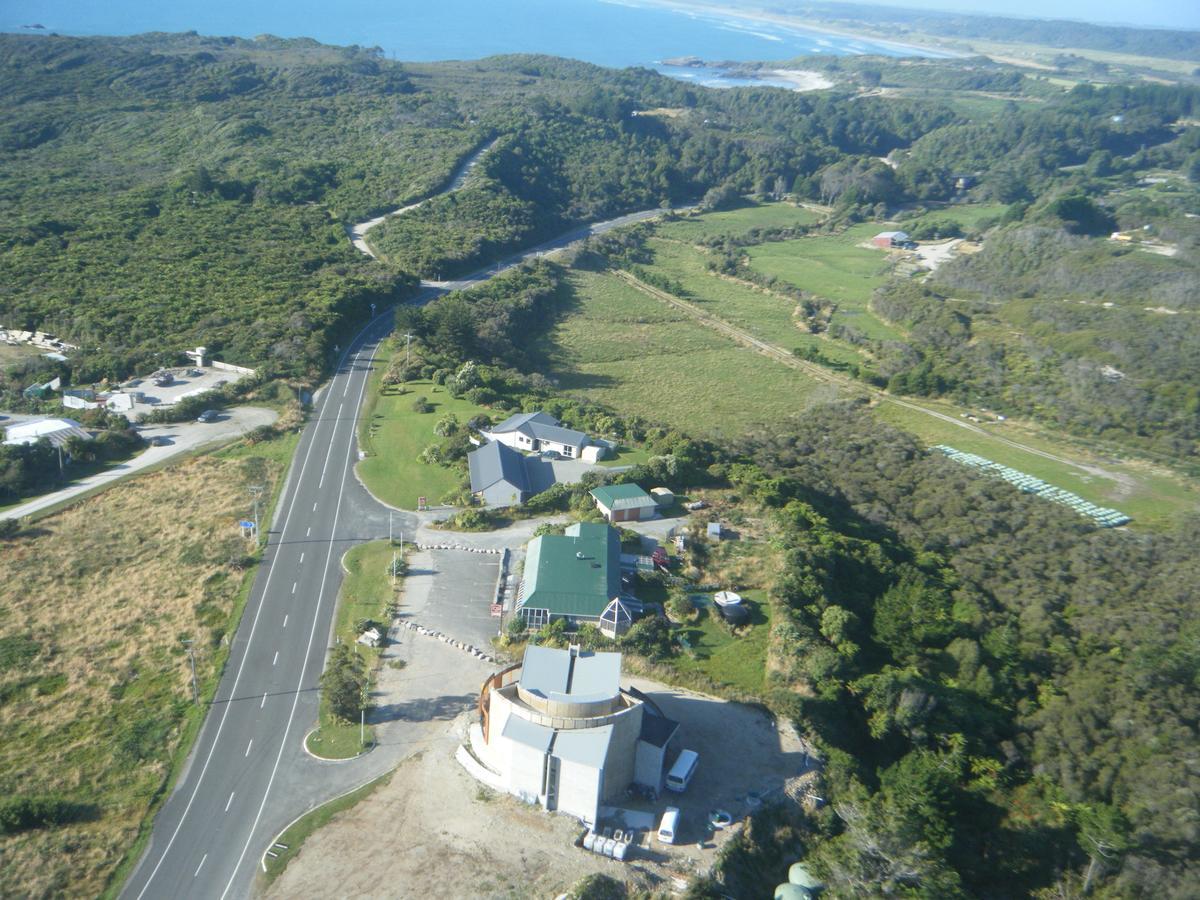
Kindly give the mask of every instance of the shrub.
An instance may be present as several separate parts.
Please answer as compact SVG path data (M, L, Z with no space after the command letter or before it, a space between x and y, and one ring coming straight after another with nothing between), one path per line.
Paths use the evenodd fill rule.
M420 395L412 402L412 409L414 412L423 414L432 412L433 407L425 395Z
M685 621L693 617L696 612L696 608L690 596L682 589L675 587L670 590L670 595L665 605L666 610L672 620L679 622Z
M609 876L598 873L593 873L585 877L575 884L565 896L570 900L624 900L628 895L625 885Z
M263 425L255 428L246 434L245 439L248 444L253 445L273 439L276 435L276 428L272 425Z
M43 796L9 796L0 801L0 835L9 835L29 830L93 819L98 815L98 808L93 804L81 804L53 795Z
M450 530L471 531L483 531L492 529L495 525L495 518L489 511L476 508L469 508L460 511L446 520L445 524Z
M526 625L524 619L518 615L512 615L505 627L505 635L508 640L513 642L517 642L523 639L526 633Z

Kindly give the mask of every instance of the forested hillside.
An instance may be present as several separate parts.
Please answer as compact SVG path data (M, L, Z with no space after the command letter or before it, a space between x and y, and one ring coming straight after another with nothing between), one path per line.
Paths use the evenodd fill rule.
M451 273L580 221L615 212L686 201L729 179L741 185L810 173L843 153L885 153L952 119L946 110L752 93L733 95L696 90L648 71L615 71L542 57L498 58L477 63L406 66L384 60L377 50L326 47L311 41L156 35L113 40L2 35L0 61L6 87L0 133L0 325L49 330L86 348L62 374L77 382L124 375L172 359L185 347L201 343L230 361L268 368L268 373L311 378L323 370L330 349L370 306L404 297L415 274ZM390 267L365 259L345 241L344 228L356 220L437 192L460 161L488 135L502 138L475 183L382 227L374 235ZM687 112L676 120L631 116L634 111L663 107ZM35 376L29 371L11 383L11 391Z

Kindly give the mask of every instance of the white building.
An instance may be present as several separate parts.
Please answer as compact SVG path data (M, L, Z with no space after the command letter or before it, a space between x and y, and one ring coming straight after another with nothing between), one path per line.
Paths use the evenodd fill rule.
M92 440L92 435L77 421L65 418L43 418L5 427L4 443L11 445L23 445L36 443L39 439L46 438L55 447L63 447L71 437L77 437L87 440Z
M594 825L604 804L618 800L633 783L658 793L662 788L664 762L679 724L663 716L651 700L639 692L619 688L621 654L585 652L574 646L567 650L528 646L522 663L496 673L484 684L479 701L481 723L471 728L471 754L484 768L473 772L488 784L549 810L571 815Z
M512 448L527 452L551 451L569 459L581 458L583 449L591 443L588 435L562 426L560 422L546 413L540 412L515 414L489 430L480 432L489 440L502 443Z

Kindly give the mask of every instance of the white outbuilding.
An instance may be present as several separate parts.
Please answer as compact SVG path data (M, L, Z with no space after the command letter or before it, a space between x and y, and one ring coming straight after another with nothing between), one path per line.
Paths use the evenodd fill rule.
M65 418L42 418L5 427L4 443L11 445L26 445L35 443L44 437L56 448L63 447L72 436L91 441L92 435L84 429L80 422Z

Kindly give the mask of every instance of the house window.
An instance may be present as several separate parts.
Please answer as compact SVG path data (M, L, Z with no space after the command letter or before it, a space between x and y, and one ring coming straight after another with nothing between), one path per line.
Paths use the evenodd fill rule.
M525 617L526 624L529 629L539 629L548 623L549 619L549 610L544 608L522 608L521 613Z

